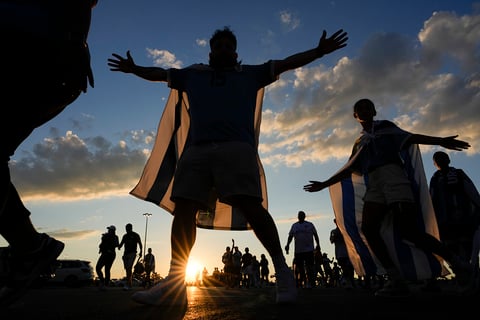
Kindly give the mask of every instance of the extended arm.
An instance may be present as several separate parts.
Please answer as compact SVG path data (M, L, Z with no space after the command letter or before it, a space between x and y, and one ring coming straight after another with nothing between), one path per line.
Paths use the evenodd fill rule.
M131 73L137 76L150 81L158 81L167 82L167 72L165 69L158 67L144 67L136 65L129 51L127 51L125 58L117 54L112 54L113 58L108 58L108 65L111 71L120 71L126 73Z
M347 177L351 174L351 171L347 168L344 169L331 177L327 180L322 182L320 181L308 181L311 183L304 186L303 189L308 192L315 192L320 191L338 182Z
M438 145L448 149L459 151L470 148L470 144L468 142L456 139L459 135L444 137L440 137L430 136L418 134L412 134L405 143L412 144L437 145Z
M346 46L346 41L348 40L347 33L341 29L336 32L329 38L326 37L326 31L324 30L319 42L318 46L312 49L299 53L293 55L286 58L282 60L276 60L274 64L274 72L276 76L288 70L297 69L295 68L301 67L323 56Z

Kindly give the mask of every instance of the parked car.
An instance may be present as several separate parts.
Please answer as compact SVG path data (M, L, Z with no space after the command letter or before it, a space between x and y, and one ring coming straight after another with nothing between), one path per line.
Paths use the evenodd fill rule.
M52 284L62 284L68 287L77 287L87 285L92 285L94 278L94 271L90 261L83 260L77 259L59 259L56 261L54 274L51 278L47 280L47 283Z

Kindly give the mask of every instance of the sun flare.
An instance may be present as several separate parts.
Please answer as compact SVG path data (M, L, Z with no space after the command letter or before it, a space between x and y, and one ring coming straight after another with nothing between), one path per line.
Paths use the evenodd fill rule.
M201 264L194 260L190 260L188 263L186 271L186 281L189 282L194 282L197 280L201 280L201 276L202 268Z

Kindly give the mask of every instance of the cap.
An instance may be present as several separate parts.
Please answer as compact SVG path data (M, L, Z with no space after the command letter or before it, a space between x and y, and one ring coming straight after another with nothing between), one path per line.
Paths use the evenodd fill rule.
M109 226L108 225L107 229L115 231L116 229L117 228L113 225Z

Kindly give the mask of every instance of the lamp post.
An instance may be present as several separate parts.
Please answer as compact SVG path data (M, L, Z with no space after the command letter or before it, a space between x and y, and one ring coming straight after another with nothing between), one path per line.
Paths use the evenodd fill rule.
M146 219L145 232L145 236L143 252L143 259L145 262L146 248L147 233L148 223L148 218L153 214L149 213L145 213L142 215L144 215Z

